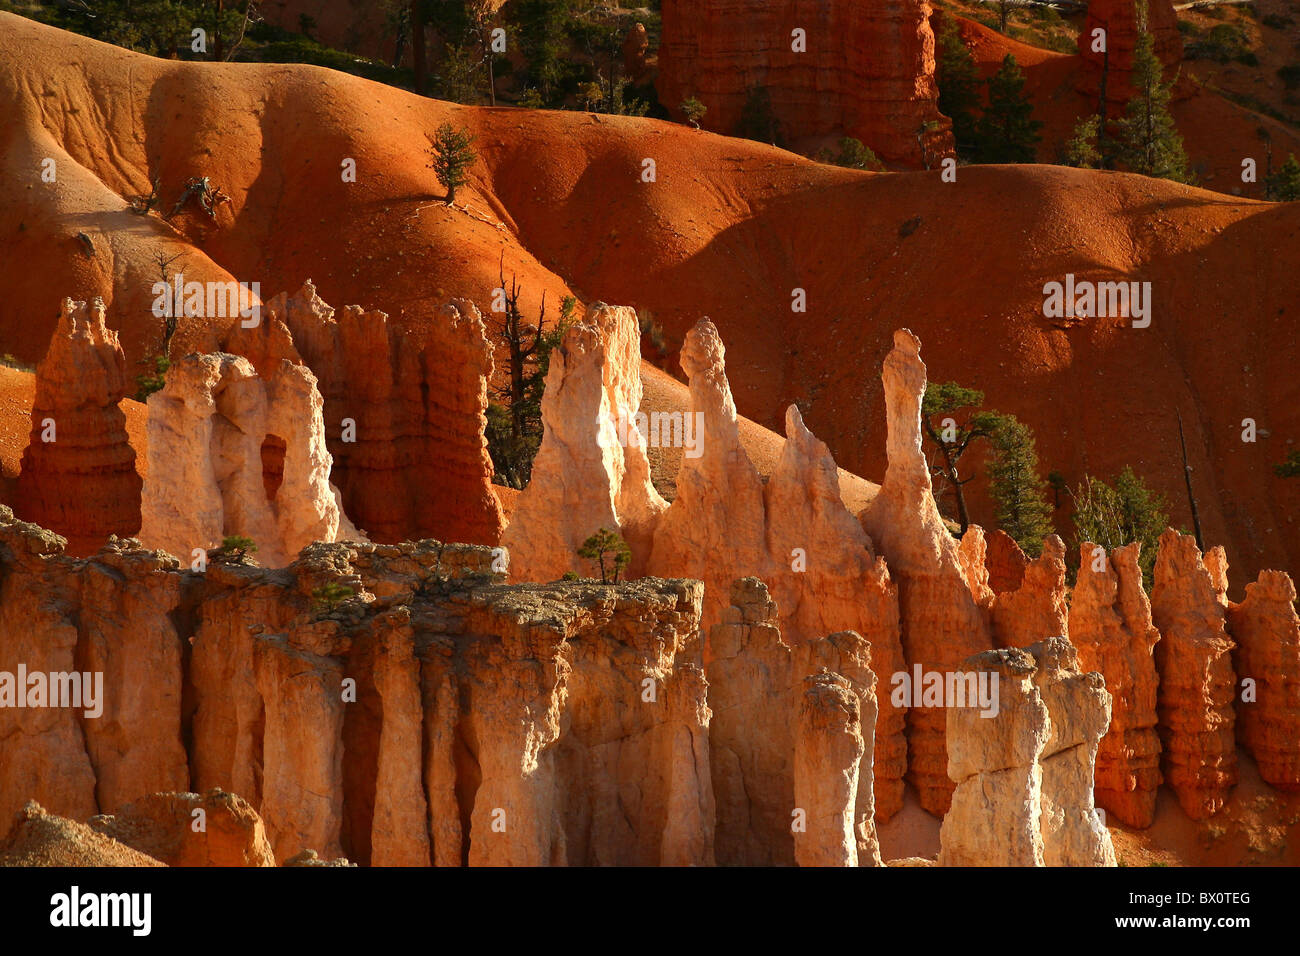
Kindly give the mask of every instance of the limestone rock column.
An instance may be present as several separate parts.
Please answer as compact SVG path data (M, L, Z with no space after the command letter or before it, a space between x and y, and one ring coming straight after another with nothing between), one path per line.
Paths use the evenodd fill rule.
M941 848L938 861L940 866L1042 866L1045 860L1040 826L1042 774L1040 759L1051 733L1048 709L1034 683L1037 662L1029 652L1017 648L982 652L964 661L960 669L987 681L998 710L986 717L977 706L951 707L947 722L948 772L957 785L940 830Z
M855 819L859 765L866 750L862 735L859 699L848 679L836 674L824 672L804 679L796 735L794 757L794 796L796 807L805 814L805 828L794 832L795 855L798 866L856 866L858 861Z

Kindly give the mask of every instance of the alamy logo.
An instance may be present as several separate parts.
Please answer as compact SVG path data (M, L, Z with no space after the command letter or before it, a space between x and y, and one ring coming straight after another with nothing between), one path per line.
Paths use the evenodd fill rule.
M891 677L891 703L896 708L957 708L974 707L980 709L980 716L986 718L996 717L999 712L999 675L995 672L980 671L974 672L952 672L924 671L919 663L914 665L912 674L905 671L895 672Z
M256 328L260 322L260 283L212 282L201 283L196 281L186 282L182 273L176 273L172 282L158 281L153 284L150 293L156 297L151 310L157 318L185 316L211 318L227 318L240 317L243 328Z
M92 719L101 717L103 709L103 672L28 672L26 665L20 663L16 672L0 671L0 708L65 708L82 709L84 718Z
M605 415L600 423L599 446L605 448L617 446L628 447L631 436L639 436L639 444L643 447L668 448L682 448L686 458L699 458L703 452L704 413L699 411L691 413L654 411L648 414L640 411L631 414L628 409L620 407L616 416Z
M68 893L56 893L51 898L50 925L56 927L129 927L137 937L150 935L151 929L151 893L82 893L77 885L73 885Z
M1151 323L1151 282L1094 282L1087 280L1076 280L1074 274L1068 273L1064 283L1052 281L1043 286L1044 301L1042 314L1048 318L1076 317L1087 318L1133 318L1132 328L1147 328Z

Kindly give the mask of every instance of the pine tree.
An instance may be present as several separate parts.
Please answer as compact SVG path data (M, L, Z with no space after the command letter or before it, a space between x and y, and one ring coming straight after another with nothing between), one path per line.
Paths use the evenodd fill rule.
M823 147L816 156L818 161L853 169L877 171L883 171L885 167L873 151L859 140L851 137L841 137L837 153Z
M1134 53L1132 81L1134 94L1126 106L1125 116L1117 121L1118 158L1130 171L1180 182L1188 182L1187 160L1182 141L1168 107L1175 80L1163 81L1161 64L1154 51L1154 42L1150 32L1139 33Z
M1029 163L1034 161L1041 122L1032 118L1033 108L1024 93L1025 77L1012 54L1007 54L999 70L988 80L989 102L977 125L978 159L985 163Z
M977 129L975 115L980 103L978 70L972 55L961 38L955 19L944 15L938 39L938 61L937 80L939 93L938 106L940 112L951 119L955 144L959 155L968 159L973 155L977 144Z
M987 469L990 480L990 494L996 506L995 516L999 527L1016 541L1029 557L1037 557L1041 552L1044 537L1054 532L1051 520L1052 509L1046 498L1047 483L1039 476L1035 439L1031 430L1012 415L1004 415L992 438L994 453Z
M603 527L584 541L578 552L579 556L597 561L603 583L618 583L620 572L630 564L631 558L630 549L620 534ZM613 574L612 582L608 578L608 570L612 570ZM610 559L610 566L607 570L606 561L607 554Z
M680 106L680 110L687 122L695 129L700 129L700 121L707 112L707 107L697 98L693 96L683 101Z
M1097 168L1101 161L1101 153L1098 147L1098 137L1100 126L1100 115L1094 114L1079 120L1074 129L1073 136L1065 146L1066 163L1071 166L1082 168Z
M1290 154L1287 160L1269 180L1270 193L1280 201L1295 201L1300 200L1300 163L1294 154Z
M449 206L453 203L457 188L468 181L468 170L477 158L472 148L473 136L466 131L453 128L450 123L442 123L430 143L432 162L428 165L434 170L439 182L447 189L446 202Z
M562 94L561 86L564 81L568 67L565 57L567 40L565 30L570 18L572 0L515 0L509 6L507 16L526 63L528 85L535 86L545 105L558 104Z
M965 534L970 522L963 489L975 476L962 477L959 465L962 457L977 439L992 437L1003 419L1000 413L978 409L985 399L982 392L964 387L955 382L937 383L932 382L927 385L922 403L921 418L924 435L933 443L938 454L938 462L930 467L932 478L939 478L954 491L961 533ZM956 415L966 409L975 409L961 422L957 421ZM940 488L934 495L940 498L944 489Z
M1151 588L1160 535L1168 526L1168 502L1164 497L1148 488L1142 478L1127 465L1113 480L1113 487L1094 477L1086 475L1071 495L1074 501L1075 546L1070 555L1077 556L1079 545L1086 541L1102 546L1108 551L1136 541L1142 545L1139 563L1146 587Z

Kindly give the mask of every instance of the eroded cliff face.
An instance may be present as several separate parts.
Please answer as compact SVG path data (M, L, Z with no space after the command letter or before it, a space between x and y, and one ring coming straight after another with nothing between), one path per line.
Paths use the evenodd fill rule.
M714 804L709 779L708 705L697 640L701 587L697 582L648 579L616 587L564 583L545 588L503 585L491 549L426 541L398 546L314 544L282 571L214 560L201 575L131 541L114 542L86 563L62 556L63 540L0 509L0 663L67 673L92 666L103 670L102 717L65 707L0 709L1 811L8 819L31 798L77 821L105 811L129 820L145 811L125 807L158 792L219 789L242 796L260 814L274 858L282 863L308 850L377 865L601 863L699 865L713 863ZM120 604L106 605L96 577L112 578Z
M781 628L793 637L797 650L838 632L854 632L867 642L873 682L882 689L892 686L892 677L906 668L901 641L897 587L884 560L839 496L836 465L827 447L805 427L797 407L791 405L786 414L786 441L779 464L764 489L767 547L770 560L769 580L781 609ZM907 705L896 705L883 694L870 706L863 702L862 718L866 726L874 728L874 747L867 747L873 764L875 814L886 822L902 807L907 756L905 731Z
M995 594L1016 590L1021 585L1029 560L1015 540L999 528L986 536L986 565L989 578L988 584Z
M334 460L333 476L348 514L373 539L390 542L427 537L495 545L505 522L491 485L492 467L484 438L487 385L494 364L481 316L471 302L453 299L431 319L396 317L347 305L340 314L318 297L310 279L295 293L277 295L264 306L261 325L252 331L236 327L222 348L250 357L263 375L272 374L281 359L304 362L313 372L324 400L322 412L328 449Z
M709 630L725 612L725 599L737 570L767 580L779 611L779 627L791 647L849 629L869 641L873 671L879 686L888 686L892 675L903 669L896 587L884 562L839 496L835 465L827 447L807 430L796 407L786 411L786 441L777 467L765 486L740 442L735 405L726 375L724 346L713 324L704 318L686 335L681 360L689 379L692 413L699 422L700 454L683 458L677 481L677 496L656 525L649 570L661 576L668 568L705 582L703 625ZM903 735L906 707L883 705L875 719L876 810L882 820L891 817L902 805L905 746Z
M711 627L718 619L735 569L757 575L769 582L780 611L780 626L791 646L843 630L855 630L871 642L877 677L883 682L903 665L897 630L897 597L887 570L839 497L835 466L827 448L806 429L796 408L787 411L787 439L777 468L765 487L738 438L735 406L725 374L725 350L713 324L703 319L688 336L681 356L691 387L692 413L700 423L700 455L684 459L677 482L678 496L657 525L650 567L656 574L671 566L705 581L704 626ZM902 712L889 707L880 713L876 728L880 812L885 819L901 807L904 753Z
M642 397L638 322L634 309L597 304L567 330L562 344L552 352L542 403L544 435L533 464L532 478L518 499L501 542L510 552L512 578L524 581L551 581L571 570L586 573L577 554L584 540L603 527L621 533L633 551L629 577L645 572L657 517L669 506L652 486L644 439L634 417L640 410Z
M875 2L788 0L664 0L657 86L660 100L674 111L687 98L695 96L708 108L702 122L706 128L731 135L737 133L755 91L764 91L770 99L771 114L788 140L837 134L856 137L884 158L919 166L928 160L930 166L953 151L950 122L938 112L935 76L935 40L929 24L930 4L924 0L879 0ZM936 128L919 136L923 124L933 122Z
M889 464L878 498L855 520L840 500L834 461L791 406L779 464L764 482L740 443L721 339L703 319L683 343L697 455L684 455L672 506L655 494L636 424L618 433L619 411L636 412L641 400L636 320L631 310L595 305L554 354L543 411L547 436L506 540L517 553L426 541L389 545L322 541L349 534L332 488L321 397L280 317L242 340L259 365L226 353L181 359L151 406L151 466L142 537L155 546L163 532L182 561L116 537L86 562L66 558L64 539L0 510L0 670L102 672L102 715L64 708L0 709L0 820L33 799L70 818L177 819L200 798L149 803L150 795L219 789L248 801L274 860L347 857L368 865L879 863L875 826L902 806L905 771L928 812L945 813L945 859L1107 866L1114 859L1092 808L1092 779L1099 804L1137 827L1151 824L1163 735L1167 774L1187 814L1200 819L1221 806L1235 778L1234 726L1274 786L1295 786L1300 641L1289 577L1271 573L1232 604L1221 548L1202 556L1186 536L1164 535L1151 605L1143 594L1135 545L1107 555L1087 544L1067 621L1063 545L1053 536L1035 562L974 525L959 543L938 515L921 446L920 405L926 382L916 337L901 329L884 364ZM588 583L504 584L504 577L550 579L573 567L581 540L601 525L622 531L634 548L633 572L660 574L611 588ZM999 718L893 693L898 678L973 668L1005 678ZM261 859L249 818L232 807L229 846L169 848L162 856ZM238 532L256 537L267 569L226 558L190 571L190 553ZM316 298L277 307L333 343ZM1231 633L1242 676L1255 679L1257 698L1235 701ZM1030 649L984 656L993 643Z
M1232 660L1243 690L1235 703L1238 739L1254 757L1262 779L1283 791L1300 789L1300 653L1300 621L1295 610L1296 590L1288 574L1278 571L1263 571L1256 582L1248 584L1243 602L1228 604L1228 627L1236 646ZM1248 679L1254 682L1253 693L1248 696L1244 682Z
M894 346L883 363L883 377L886 407L888 467L879 494L858 517L885 560L898 588L902 642L907 668L942 673L955 672L967 658L993 645L986 608L977 598L968 582L958 544L944 524L932 494L928 467L922 448L920 412L927 374L919 355L920 340L907 329L895 332ZM939 816L947 811L953 785L947 773L944 707L912 707L907 716L909 761L908 778L916 787L922 807Z
M259 786L259 780L238 780L244 753L262 751L263 769L258 802L278 860L309 847L374 865L704 864L711 862L713 813L707 773L707 706L693 638L698 617L699 584L648 580L614 588L591 585L514 588L492 583L492 551L427 543L348 550L315 545L290 570L298 579L283 620L267 623L261 608L273 583L253 568L230 570L248 581L225 598L231 606L195 635L195 747L220 759L199 766L200 786ZM376 597L364 604L348 600L335 614L311 614L309 595L328 582ZM249 656L254 666L237 694L213 682L217 673L228 681Z
M205 794L174 792L150 794L121 807L113 814L92 817L87 825L94 831L170 866L191 867L268 867L276 864L261 818L247 801L236 795L214 789Z
M14 508L23 517L65 536L70 553L81 555L93 552L112 534L132 534L140 529L140 479L136 472L136 455L128 440L125 416L119 405L127 390L126 360L116 332L106 327L104 302L98 296L89 303L64 299L47 354L37 367L30 440L22 458Z
M260 376L247 359L223 353L189 355L171 365L164 388L149 398L150 471L143 490L141 541L189 560L194 551L220 547L226 535L252 537L261 561L269 566L286 566L308 543L358 537L356 530L341 512L337 491L330 483L332 459L325 446L321 397L310 369L283 359L273 375ZM276 448L273 478L268 479L267 449Z
M716 598L726 594L738 567L752 566L759 577L769 570L762 479L739 441L736 409L725 371L725 347L714 325L704 317L686 334L679 359L689 381L692 414L700 417L700 455L683 457L677 480L677 497L657 524L650 568L680 567L682 572L705 582L706 594L716 597L704 611L704 626L711 629L724 605Z
M0 506L0 544L6 565L0 579L0 638L4 644L0 657L4 671L17 675L21 664L28 673L79 673L76 659L79 637L72 615L77 601L77 582L61 565L51 565L46 555L62 555L66 540L33 524L15 521L10 509ZM56 812L81 821L98 811L95 796L96 777L88 755L81 712L66 708L19 709L11 706L0 709L0 760L6 771L0 775L0 820L8 820L31 800Z
M779 611L763 581L749 576L732 583L731 602L704 642L704 666L709 682L711 771L718 818L715 846L718 865L787 865L823 859L822 865L881 865L874 823L872 729L876 719L876 684L867 641L850 631L791 646L783 638L778 622ZM834 675L834 684L852 693L853 705L841 699L838 690L821 688L808 701L806 680L825 674ZM830 765L812 756L838 754ZM849 754L858 754L852 767Z
M263 307L262 320L250 329L234 322L220 345L227 352L245 357L267 390L263 402L242 366L197 372L190 355L174 360L148 429L161 444L150 454L169 471L151 477L151 501L146 502L119 404L128 387L125 358L116 333L106 327L103 302L65 302L47 355L38 368L31 440L23 458L14 501L19 515L65 535L72 554L89 555L111 535L136 535L184 554L210 544L205 534L224 517L258 542L263 562L285 564L309 541L356 537L352 524L334 514L343 507L320 490L333 478L363 527L381 540L404 540L431 534L475 543L496 544L504 525L485 442L487 380L492 372L492 356L481 317L471 302L453 299L431 319L391 320L383 313L349 305L338 318L308 281L295 295L280 294ZM210 430L218 445L212 453L233 456L212 466L207 478L192 471ZM195 503L173 481L181 471L197 482ZM208 388L226 395L220 409L193 392ZM236 433L221 425L228 410L240 415ZM151 512L144 532L142 510Z
M1235 645L1225 632L1225 608L1221 598L1222 571L1226 566L1221 547L1205 562L1194 538L1170 529L1161 535L1151 602L1153 621L1162 636L1154 651L1159 674L1158 727L1163 747L1164 777L1174 791L1184 812L1193 819L1205 819L1221 809L1238 779L1234 724L1235 678L1231 653Z
M735 407L725 372L725 349L715 327L705 318L687 336L681 359L690 381L692 407L683 420L671 423L649 419L643 424L651 442L681 441L685 447L671 507L651 486L644 438L635 421L641 398L637 322L632 310L597 305L570 331L552 359L542 410L546 434L534 465L532 482L519 499L503 541L510 554L510 575L517 580L550 581L568 570L593 573L577 552L583 541L601 526L623 533L633 554L629 572L688 576L704 581L703 624L706 632L722 619L737 571L767 580L780 611L779 625L791 646L850 629L870 642L872 667L882 685L903 668L895 588L883 560L873 552L871 541L840 499L836 467L827 447L806 429L796 407L787 411L787 439L777 466L766 485L740 442ZM890 705L874 716L876 812L885 820L901 807L905 766L904 708Z
M1100 742L1096 758L1095 793L1097 804L1129 826L1148 828L1154 820L1157 792L1162 779L1160 768L1161 741L1156 729L1158 676L1153 653L1162 636L1152 623L1151 606L1143 588L1139 559L1141 544L1134 543L1110 552L1088 541L1080 547L1080 566L1070 609L1070 640L1077 649L1082 670L1100 672L1113 699L1111 726Z
M1152 35L1156 55L1165 68L1165 80L1173 78L1173 68L1182 60L1183 46L1171 0L1146 0L1146 24L1141 24L1137 0L1090 0L1077 45L1085 66L1080 72L1078 90L1088 96L1099 98L1104 76L1106 101L1122 106L1133 96L1134 54L1138 37L1144 30ZM1099 39L1095 32L1104 30L1104 37Z
M0 507L0 563L0 671L41 674L48 691L37 709L15 708L12 701L0 710L0 758L7 770L0 781L0 819L8 819L30 799L77 820L151 792L185 789L188 781L187 756L181 740L185 645L175 623L183 602L183 578L171 556L142 550L137 542L113 539L89 562L77 563L62 555L64 540L31 524L15 521L9 509ZM51 674L71 675L67 697L60 700Z

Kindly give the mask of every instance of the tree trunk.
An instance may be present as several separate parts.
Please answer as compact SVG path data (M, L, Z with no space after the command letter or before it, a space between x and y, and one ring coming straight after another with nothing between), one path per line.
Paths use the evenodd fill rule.
M969 527L970 521L962 487L962 483L955 480L955 473L953 479L953 483L958 511L960 526L960 532L963 536Z
M399 67L404 56L409 28L409 22L403 22L398 24L395 42L395 51L392 66L395 69Z
M1099 118L1098 133L1098 150L1100 154L1099 166L1103 169L1109 169L1111 164L1110 156L1107 147L1107 93L1109 66L1109 43L1108 22L1102 26L1106 33L1106 40L1103 52L1103 60L1100 84Z
M524 363L519 331L517 326L512 330L510 343L511 355L511 400L512 430L516 441L521 441L524 433L523 410L525 384L524 375Z
M220 62L223 58L223 49L221 31L222 15L224 11L224 0L216 0L216 13L214 29L214 35L212 59Z
M1186 487L1197 546L1203 553L1204 545L1197 503L1192 487L1191 476L1192 469L1187 460L1187 453L1181 412L1177 412L1178 427Z
M426 47L424 12L421 0L411 0L410 10L411 32L415 92L421 95L426 94L427 76ZM452 188L449 192L449 203L451 199Z
M958 511L959 521L961 526L960 531L964 535L969 526L969 517L962 487L963 483L959 478L955 464L952 459L945 443L940 445L940 450L944 457L945 467L944 473L946 479L953 488Z

